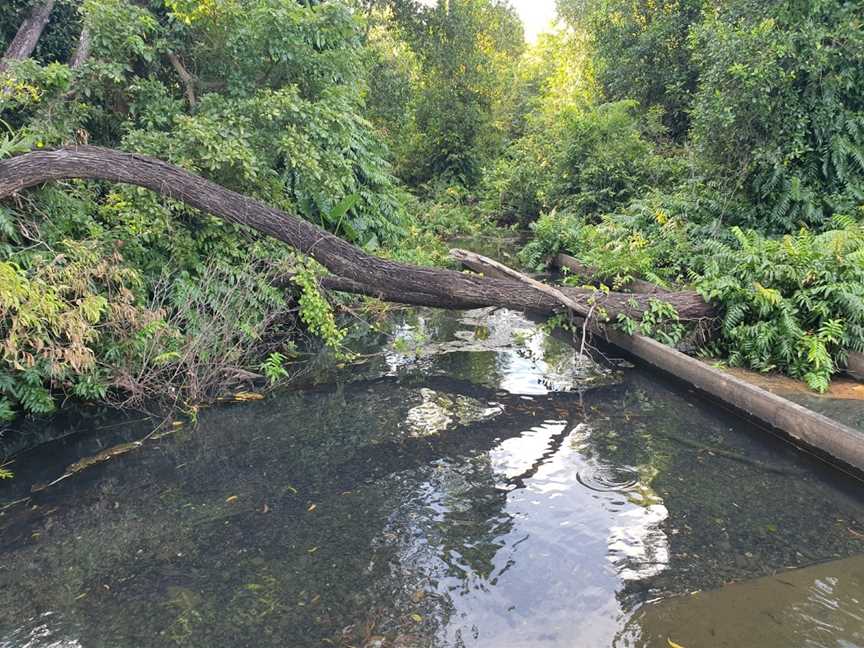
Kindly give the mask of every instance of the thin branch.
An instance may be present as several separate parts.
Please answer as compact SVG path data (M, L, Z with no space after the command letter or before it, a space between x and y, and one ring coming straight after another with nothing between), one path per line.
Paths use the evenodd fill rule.
M176 54L168 51L167 56L172 66L175 70L183 83L185 91L185 95L189 103L190 107L194 109L197 103L196 94L194 89L196 80L194 76L188 72Z

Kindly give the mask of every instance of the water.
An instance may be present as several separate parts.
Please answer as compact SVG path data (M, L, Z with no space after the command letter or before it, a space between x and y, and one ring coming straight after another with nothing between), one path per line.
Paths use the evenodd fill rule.
M659 377L619 361L606 368L578 362L573 348L539 331L534 324L508 311L453 313L408 309L394 317L391 329L353 341L371 355L361 363L333 369L321 385L274 394L263 401L231 404L202 411L198 428L186 427L82 471L2 512L0 527L0 647L291 646L665 646L668 637L691 648L676 632L688 612L664 608L684 595L806 566L816 569L864 553L864 488L795 449ZM31 483L52 481L76 460L147 435L147 422L92 415L91 428L19 457L16 480L0 486L0 503L27 497ZM848 610L827 630L811 637L804 622L793 633L794 645L862 645L860 601L854 586L823 588L807 615ZM760 638L759 646L789 646L789 634L778 632ZM708 602L718 614L729 605Z

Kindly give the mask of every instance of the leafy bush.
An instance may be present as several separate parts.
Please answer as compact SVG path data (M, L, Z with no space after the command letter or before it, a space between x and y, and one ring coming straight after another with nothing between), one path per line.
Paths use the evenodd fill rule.
M803 380L816 391L827 390L831 375L844 365L847 351L864 351L864 227L850 219L837 219L838 228L817 235L805 229L779 239L764 238L755 232L732 228L735 244L712 243L706 246L705 270L697 282L698 290L707 300L720 303L724 309L719 350L727 353L731 364L743 365L761 371L779 371Z
M830 227L832 214L851 213L864 197L864 74L864 11L860 3L820 0L816 2L753 4L741 1L711 15L694 31L691 45L699 72L699 86L692 110L693 134L702 162L714 166L714 173L724 176L730 188L745 195L754 208L735 221L766 231L792 232L803 224L811 228Z
M104 399L110 382L110 373L100 361L116 347L118 340L135 333L160 317L160 313L137 307L134 290L140 287L140 277L136 271L124 265L120 254L107 252L95 241L74 241L66 239L55 243L51 253L15 254L0 262L0 328L4 365L0 370L0 414L8 419L17 408L40 414L51 412L55 406L51 389L63 389L83 399Z
M622 207L652 186L666 186L682 172L682 164L674 158L658 154L652 139L662 129L656 115L647 121L637 114L635 101L622 101L580 109L566 108L554 117L554 124L538 123L512 145L491 171L485 181L488 193L487 208L497 216L514 217L524 222L533 220L540 212L555 208L585 214L602 214Z
M735 227L725 229L716 224L701 227L637 201L622 214L606 216L597 224L571 213L543 215L534 226L535 238L522 250L523 261L544 266L549 256L564 250L597 269L597 276L616 288L632 278L641 278L658 283L689 283L708 301L717 305L721 313L717 336L706 351L728 358L730 363L762 371L777 371L805 381L814 390L825 391L833 374L844 365L846 352L864 350L864 225L851 218L835 217L836 228L818 234L804 228L797 234L775 239ZM643 322L621 321L627 332L639 332L673 344L683 336L675 316L657 307Z
M591 222L571 212L551 212L542 216L532 226L534 237L521 252L521 260L531 267L542 268L553 255L562 252L573 255L597 271L597 277L616 287L634 278L641 278L663 285L686 282L688 265L695 253L691 237L692 225L683 218L673 216L659 205L664 201L650 198L643 201L634 201L623 213L605 215L596 222Z

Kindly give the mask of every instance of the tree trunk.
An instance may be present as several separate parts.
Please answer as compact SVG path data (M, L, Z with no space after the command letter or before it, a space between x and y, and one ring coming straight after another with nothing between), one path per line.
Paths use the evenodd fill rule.
M588 289L558 286L553 288L486 257L463 250L451 250L451 255L466 267L485 276L519 281L527 284L555 299L584 318L591 311L593 316L604 310L611 321L615 321L620 313L639 321L650 307L653 300L659 300L670 304L678 311L680 320L691 322L711 319L717 316L714 308L708 304L696 293L692 291L645 294L611 292L605 293Z
M28 59L32 54L49 20L56 0L45 0L34 5L29 15L24 21L0 61L0 73L6 70L9 61Z
M76 48L70 61L70 66L73 70L79 68L86 62L89 57L92 43L92 35L86 23L81 30Z
M485 306L498 306L549 314L564 308L557 299L514 280L474 276L450 270L415 266L391 261L368 255L355 246L307 221L292 216L154 158L96 147L82 146L51 151L38 151L0 161L0 198L8 197L17 191L51 181L76 178L105 180L141 186L232 222L252 228L287 243L303 254L313 258L337 276L324 282L343 290L379 297L388 300L455 309L467 309ZM643 296L612 292L602 305L614 320L620 312L638 318L650 300ZM673 303L683 320L700 320L713 314L706 304ZM595 298L594 291L567 287L566 294L588 308Z
M189 73L177 55L172 52L168 52L167 57L182 83L184 88L184 93L189 104L190 110L196 108L197 100L195 90L195 77Z

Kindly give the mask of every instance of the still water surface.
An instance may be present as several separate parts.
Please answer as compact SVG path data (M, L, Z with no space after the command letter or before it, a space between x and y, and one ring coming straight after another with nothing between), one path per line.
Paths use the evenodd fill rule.
M373 355L364 363L337 370L318 386L281 392L262 400L203 410L197 428L185 428L68 478L0 516L0 647L295 646L460 646L525 647L714 645L711 617L723 624L735 595L687 609L691 593L811 565L816 572L796 586L807 601L810 584L823 582L818 566L864 553L864 493L860 482L845 478L782 442L653 374L618 361L605 368L578 361L574 350L508 310L446 313L408 309L386 333L370 334L361 345ZM782 623L760 635L758 646L864 646L861 580L846 582L855 569L834 570L842 585L821 590L805 614L825 622ZM87 430L19 457L16 480L0 487L0 504L27 496L31 483L51 481L78 459L147 435L147 423L93 417ZM702 634L688 642L686 615L704 620ZM765 603L777 597L770 587L752 595Z

